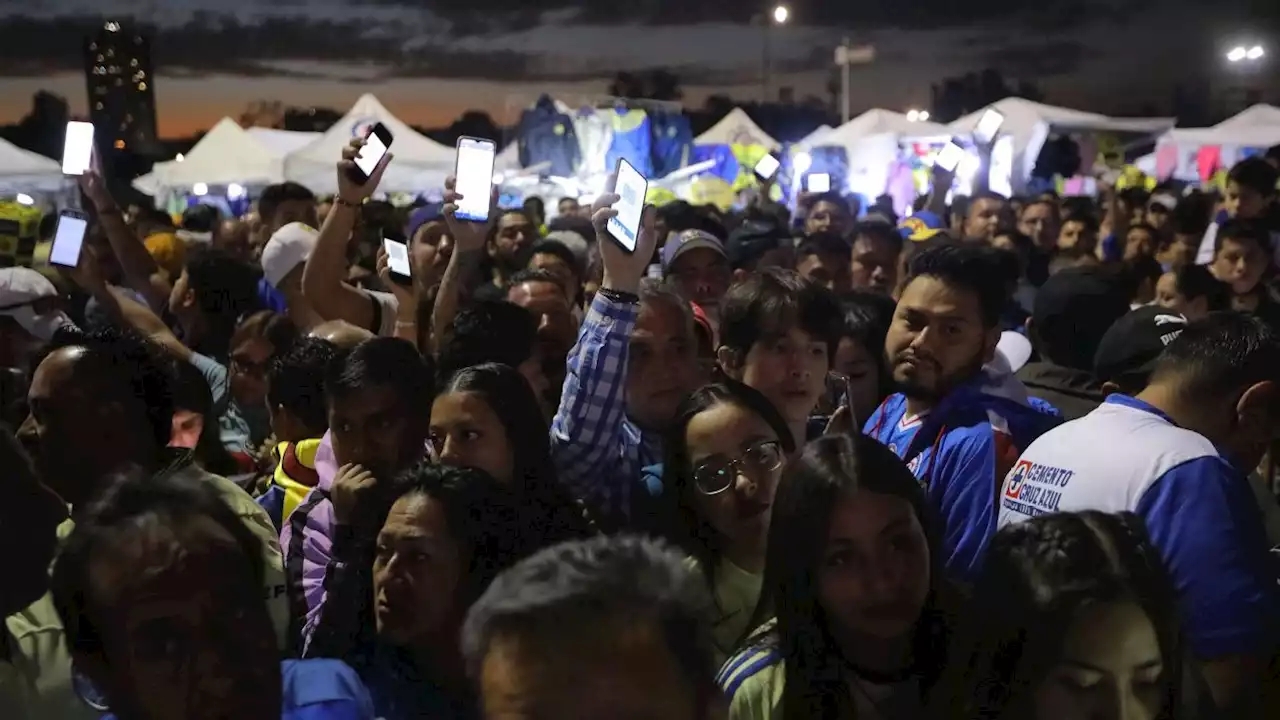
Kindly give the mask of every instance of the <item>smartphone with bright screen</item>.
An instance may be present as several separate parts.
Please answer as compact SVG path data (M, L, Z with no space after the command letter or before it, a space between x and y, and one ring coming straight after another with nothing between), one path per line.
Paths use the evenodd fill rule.
M625 159L620 158L617 168L615 192L620 198L613 207L618 214L608 220L607 228L611 236L628 252L634 252L637 245L647 191L647 179Z
M981 118L974 132L974 139L981 143L988 143L992 141L1003 124L1004 120L1003 114L993 109L988 109Z
M778 159L770 154L762 157L756 165L754 169L755 174L764 180L771 180L780 167L780 163Z
M470 222L487 222L489 218L496 151L496 144L490 140L468 137L459 137L457 144L455 175L455 191L463 196L458 203L456 217Z
M378 123L371 130L365 139L365 143L355 159L355 164L365 181L374 173L378 164L387 153L392 141L392 136L390 132L382 123Z
M956 168L965 155L964 149L954 142L949 142L938 154L935 159L934 165L948 172L954 172Z
M59 216L49 258L49 263L74 269L78 264L84 240L87 231L88 221L85 216L71 211L65 211Z
M826 173L815 173L807 176L807 191L814 193L824 193L830 191L830 175Z
M408 247L405 243L384 238L383 243L387 258L388 266L393 280L400 282L409 282L412 276Z
M62 168L63 173L70 175L82 175L91 168L91 162L94 134L94 126L90 123L73 121L67 123L66 129Z

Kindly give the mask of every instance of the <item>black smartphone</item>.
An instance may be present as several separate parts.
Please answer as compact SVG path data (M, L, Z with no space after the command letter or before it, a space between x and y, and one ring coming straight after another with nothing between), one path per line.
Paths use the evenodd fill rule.
M394 240L384 238L383 243L386 254L391 279L401 285L411 285L412 281L411 272L411 266L408 248L405 243Z
M88 218L86 214L75 210L63 210L59 215L54 237L50 251L49 260L51 264L69 268L74 268L78 266L81 253L88 226Z
M393 136L383 123L376 123L370 130L365 139L365 143L354 161L354 167L351 172L352 179L362 185L366 183L390 148L393 140Z

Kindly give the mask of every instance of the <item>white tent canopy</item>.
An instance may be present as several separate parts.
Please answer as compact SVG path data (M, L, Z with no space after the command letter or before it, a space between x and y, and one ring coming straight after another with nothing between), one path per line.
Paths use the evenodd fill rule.
M151 172L134 181L134 187L145 193L155 195L171 189L184 191L200 183L211 186L235 184L246 185L265 185L284 181L283 162L286 153L261 140L265 135L243 129L235 120L228 117L222 119L200 139L181 161L176 160L156 163Z
M331 193L337 190L336 165L341 160L342 151L353 138L363 136L367 129L378 123L384 124L394 137L391 152L394 157L385 174L379 189L383 192L417 192L440 188L448 174L452 172L455 160L455 150L424 136L394 116L371 94L361 96L347 114L318 138L285 158L285 175L287 179L304 184L319 193Z
M695 145L760 145L772 151L780 149L780 143L766 133L740 108L735 108L710 129L695 139Z
M1024 187L1033 170L1041 150L1051 131L1159 133L1172 128L1176 121L1172 118L1113 118L1101 114L1047 105L1020 98L1011 97L958 119L947 126L950 132L957 135L972 133L988 109L994 109L1003 114L1005 119L1000 133L1013 138L1014 164L1012 182L1015 191Z
M872 109L834 129L828 128L825 132L817 131L795 144L798 149L807 149L822 146L839 146L850 148L865 139L880 135L890 135L900 138L925 138L948 137L951 133L945 125L929 122L913 122L908 120L905 114L883 109Z
M950 133L946 127L937 123L909 121L904 114L882 109L872 109L838 127L805 139L795 146L798 150L808 151L818 147L839 147L844 149L849 165L847 188L864 195L874 197L884 192L887 186L891 169L899 154L899 142L904 139L946 138Z
M290 131L271 128L251 127L245 130L251 136L269 149L283 156L303 148L321 137L324 133L318 132Z
M1160 138L1160 143L1176 143L1190 151L1205 145L1227 145L1249 147L1267 147L1280 143L1280 108L1259 103L1240 113L1209 128L1190 128L1170 130Z
M60 163L44 156L20 148L0 138L0 193L33 192L56 192L66 187L67 179L62 173Z

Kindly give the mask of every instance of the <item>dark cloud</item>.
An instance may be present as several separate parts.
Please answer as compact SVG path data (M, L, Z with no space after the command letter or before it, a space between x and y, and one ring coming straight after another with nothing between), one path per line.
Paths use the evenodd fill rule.
M574 54L569 46L555 58L510 50L476 51L451 49L422 36L423 27L458 38L539 27L550 17L556 25L636 23L654 25L652 33L661 33L664 27L713 21L747 23L765 3L740 0L508 0L469 0L425 6L421 0L354 0L354 4L378 8L371 16L403 15L403 21L331 20L318 11L310 15L302 0L268 0L274 8L296 6L298 10L247 25L232 14L200 12L183 25L165 28L154 36L153 58L157 68L167 74L319 77L341 79L332 68L339 63L371 65L379 77L433 77L565 81L595 79L635 67L603 67L597 59ZM1027 76L1065 74L1077 67L1085 53L1088 22L1115 22L1124 16L1147 11L1154 0L981 0L919 0L866 3L788 0L799 23L810 26L871 30L955 27L962 46L975 62L1017 70ZM82 69L82 38L101 27L102 17L62 18L47 21L12 15L0 22L0 75L35 76ZM673 67L689 85L736 81L756 69L712 70L700 67ZM777 66L780 71L821 69L830 65L830 47L816 47L804 59ZM305 65L309 60L327 63L311 72ZM1195 0L1161 0L1162 7ZM289 61L286 70L274 64Z

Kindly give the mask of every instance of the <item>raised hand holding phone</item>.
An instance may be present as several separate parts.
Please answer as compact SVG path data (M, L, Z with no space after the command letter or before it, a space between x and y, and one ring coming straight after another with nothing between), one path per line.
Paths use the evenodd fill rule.
M613 238L608 228L610 221L618 216L618 211L613 207L621 197L610 190L596 199L592 206L591 215L604 270L603 287L623 292L637 293L654 253L658 236L655 230L656 208L649 204L643 208L634 251L627 251ZM616 178L611 178L607 187L616 188Z
M91 123L75 121L67 122L66 129L62 167L63 173L69 175L81 175L90 170L92 163L94 136L94 127Z
M442 211L445 216L450 235L454 241L454 253L450 260L451 265L455 259L461 260L463 255L483 251L486 247L489 226L497 219L492 209L496 205L497 195L496 189L490 184L488 222L474 222L466 220L459 216L460 203L467 201L466 197L457 190L456 178L448 177L445 183L444 205Z
M457 193L455 216L460 220L476 223L487 223L490 219L491 204L490 199L493 189L493 175L497 144L490 140L464 136L457 141L454 187Z
M342 159L338 165L338 196L347 203L358 205L373 195L382 179L387 166L395 156L389 152L384 152L365 180L359 181L364 173L358 164L362 151L366 143L366 139L356 138L343 150Z

